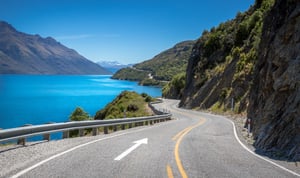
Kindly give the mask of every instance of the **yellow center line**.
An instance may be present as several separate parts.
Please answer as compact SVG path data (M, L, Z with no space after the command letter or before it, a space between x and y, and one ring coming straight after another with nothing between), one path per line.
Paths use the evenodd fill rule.
M172 170L170 166L171 165L167 165L167 170L168 178L174 178Z
M182 162L179 155L179 147L184 136L187 134L193 129L201 125L206 122L206 119L202 118L204 119L201 119L199 123L193 126L191 126L185 129L175 136L180 135L176 143L174 152L175 156L176 163L179 171L182 177L183 178L188 178L187 174L186 173L186 172L183 167Z
M180 135L181 135L187 130L193 126L189 126L191 127L188 127L181 131L172 138L173 141L176 141Z

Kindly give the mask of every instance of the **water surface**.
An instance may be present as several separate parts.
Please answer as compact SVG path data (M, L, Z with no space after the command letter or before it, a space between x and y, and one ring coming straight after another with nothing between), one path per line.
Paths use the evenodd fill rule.
M151 87L139 86L136 82L112 80L109 75L71 75L67 76L61 75L0 75L0 128L11 128L21 126L25 124L43 124L49 122L63 122L68 121L68 117L77 106L81 107L92 116L100 109L110 102L119 94L124 90L135 91L142 94L144 92L154 97L158 97L161 96L161 89L156 87Z

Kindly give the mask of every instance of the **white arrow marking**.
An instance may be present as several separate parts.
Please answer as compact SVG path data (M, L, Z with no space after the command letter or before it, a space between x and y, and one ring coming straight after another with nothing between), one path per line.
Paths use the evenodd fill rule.
M137 148L142 144L148 144L148 138L146 138L132 142L136 144L134 145L128 149L124 152L114 159L114 160L119 161L130 153Z

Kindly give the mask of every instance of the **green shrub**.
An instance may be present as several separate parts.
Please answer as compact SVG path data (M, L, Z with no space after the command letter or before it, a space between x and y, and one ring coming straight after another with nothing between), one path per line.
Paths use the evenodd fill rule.
M89 116L88 113L85 112L81 107L77 107L70 116L69 119L71 121L80 121L89 120Z
M69 120L72 121L79 121L90 120L90 118L89 114L84 111L81 107L77 107L72 113L69 117ZM79 131L77 130L73 130L69 132L70 136L71 137L75 137L79 135ZM92 131L90 130L92 129L85 129L84 131L86 134Z

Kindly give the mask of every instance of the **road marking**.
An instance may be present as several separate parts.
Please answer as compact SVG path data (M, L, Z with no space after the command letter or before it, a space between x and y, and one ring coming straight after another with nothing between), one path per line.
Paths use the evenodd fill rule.
M167 172L168 178L174 178L172 170L170 166L171 165L167 165Z
M193 129L201 125L206 122L206 119L202 118L199 123L193 126L191 126L187 128L182 131L181 131L179 135L180 135L176 143L174 153L177 166L180 173L182 177L183 178L188 178L188 177L185 170L184 170L179 154L179 147L184 136L187 134Z
M103 138L102 138L85 143L74 147L65 151L52 156L31 166L23 170L12 176L10 177L13 178L17 178L38 167L56 158L68 153L85 146L101 141L117 137L134 133L142 131L153 128L154 127L159 127L163 125L168 124L168 122L163 123L165 124L161 124L154 126L143 128L131 131L132 132L126 132L110 136Z
M187 130L192 126L188 127L181 131L172 138L173 141L176 141L180 135L181 135Z
M233 126L234 135L239 144L247 151L253 155L273 165L278 167L279 168L280 168L296 176L300 177L300 174L297 173L284 167L261 156L255 153L243 144L240 140L237 134L236 128L234 122L228 119L227 120L231 122Z
M140 145L144 144L148 144L148 138L146 138L132 142L136 144L134 145L122 153L117 157L113 160L118 161L119 161L125 157L130 153L140 146Z

